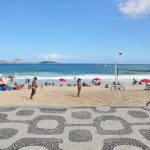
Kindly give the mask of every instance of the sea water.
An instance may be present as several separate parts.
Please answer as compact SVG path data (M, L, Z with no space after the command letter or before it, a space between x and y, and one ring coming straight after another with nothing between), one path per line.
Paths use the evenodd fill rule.
M80 78L84 81L89 82L91 82L92 79L97 77L102 79L101 83L102 82L113 82L115 79L115 65L113 64L1 64L0 67L0 75L6 76L10 75L14 75L17 81L24 81L26 77L27 78L31 79L35 76L37 77L40 82L46 82L44 81L53 82L58 81L59 78L65 78L68 82L72 82L76 78ZM133 78L140 80L145 78L149 78L150 80L150 65L146 64L120 64L116 66L119 68L118 75L118 80L121 82L131 82ZM120 70L120 69L124 69L125 70ZM139 71L134 71L137 70Z

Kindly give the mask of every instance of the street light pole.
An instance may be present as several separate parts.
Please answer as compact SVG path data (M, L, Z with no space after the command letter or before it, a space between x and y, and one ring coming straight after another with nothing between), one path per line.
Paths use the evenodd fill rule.
M117 63L115 63L115 92L117 89Z
M117 87L118 77L118 71L117 62L116 60L115 67L115 91L117 91ZM122 56L122 53L120 52L119 51L118 56Z

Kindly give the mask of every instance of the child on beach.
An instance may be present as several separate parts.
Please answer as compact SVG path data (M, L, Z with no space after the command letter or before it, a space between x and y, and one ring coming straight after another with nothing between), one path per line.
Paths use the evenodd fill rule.
M81 80L82 79L78 78L77 83L78 90L77 95L77 97L80 97L81 87Z
M34 77L34 80L32 82L32 90L30 99L31 99L34 97L32 96L36 94L36 90L38 87L37 83L36 80L37 82L37 77Z

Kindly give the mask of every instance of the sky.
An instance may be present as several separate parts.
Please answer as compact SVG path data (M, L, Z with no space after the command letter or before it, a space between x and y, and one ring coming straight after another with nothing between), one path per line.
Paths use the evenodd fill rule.
M0 0L0 59L8 60L12 60L16 58L19 58L27 62L50 61L55 61L63 63L125 63L129 64L133 63L138 64L142 63L145 64L150 64L150 0ZM123 52L121 58L118 58L118 52Z

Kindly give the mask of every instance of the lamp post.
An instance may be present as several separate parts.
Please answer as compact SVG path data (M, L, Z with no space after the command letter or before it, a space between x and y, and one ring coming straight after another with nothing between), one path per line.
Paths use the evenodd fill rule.
M115 92L117 89L117 63L115 63Z
M116 60L115 67L115 92L117 90L117 86L118 78L118 71L117 62ZM120 51L118 54L118 57L122 56L122 53Z

